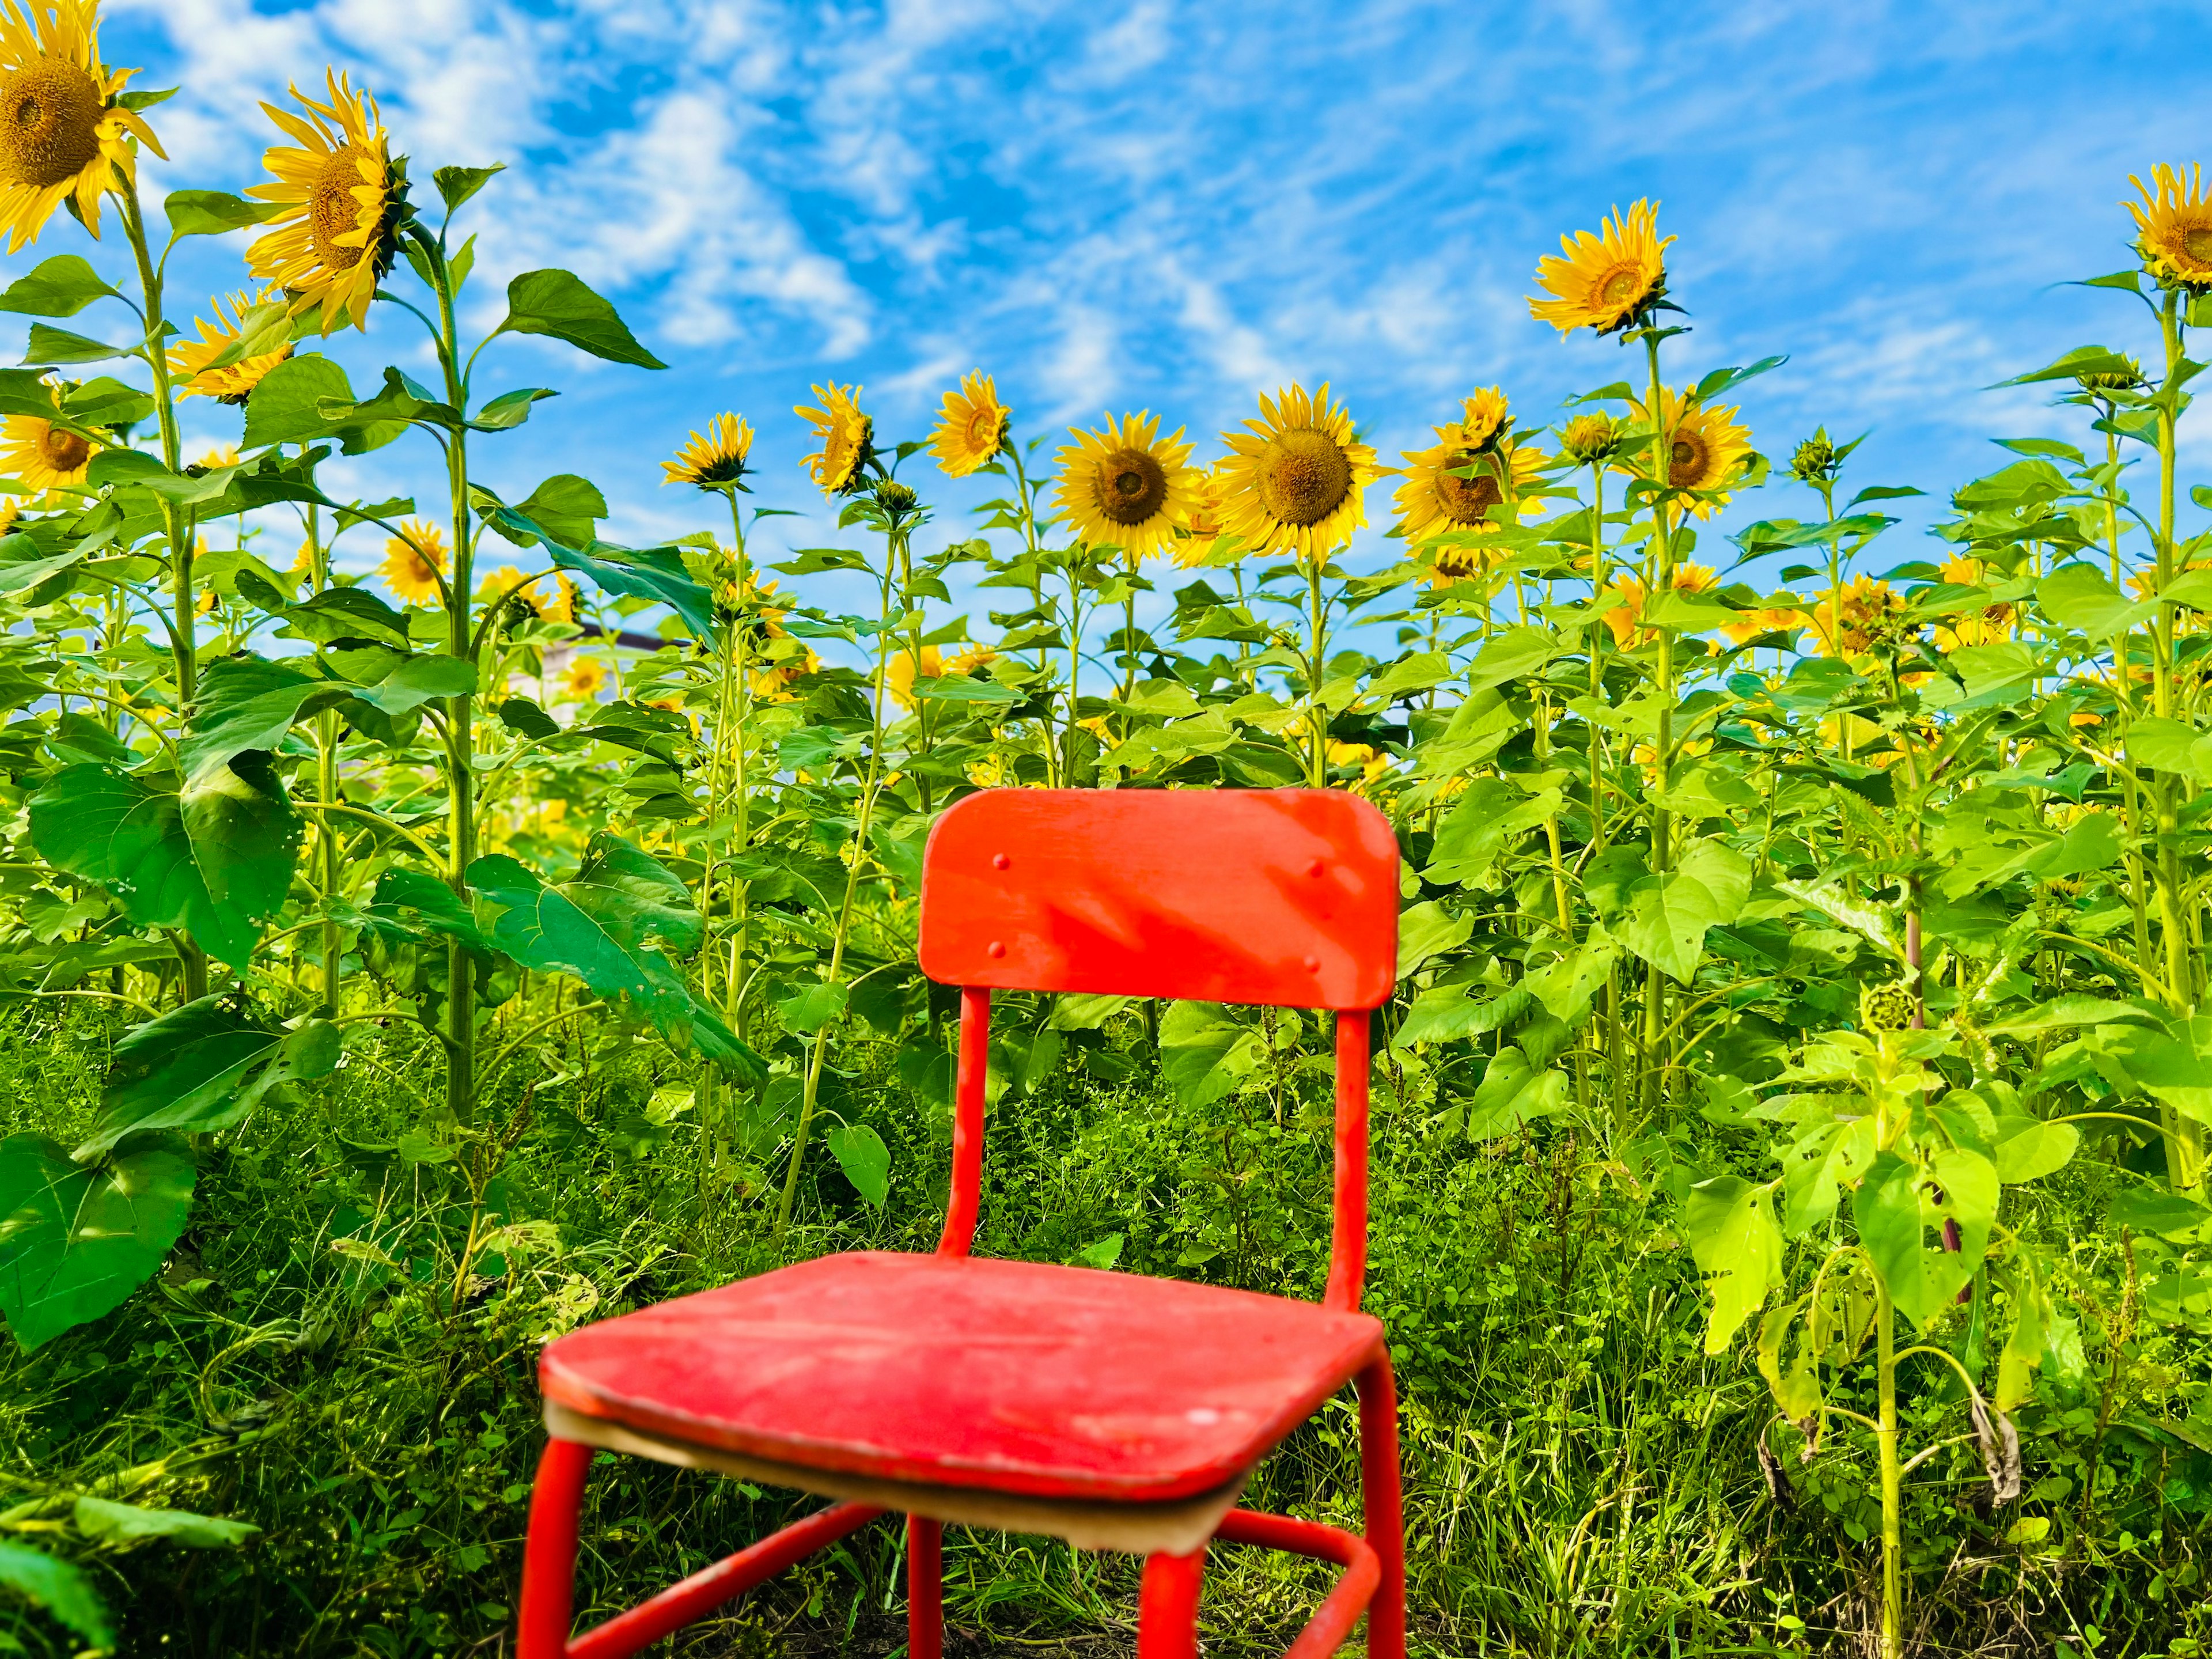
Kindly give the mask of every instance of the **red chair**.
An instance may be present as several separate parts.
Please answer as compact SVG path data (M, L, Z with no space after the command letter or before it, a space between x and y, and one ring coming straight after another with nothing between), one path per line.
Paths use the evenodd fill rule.
M931 978L963 988L949 1212L935 1255L860 1252L810 1261L598 1323L549 1344L539 1364L548 1433L533 1493L520 1604L518 1659L611 1659L634 1653L888 1511L908 1516L911 1659L942 1654L941 1534L945 1522L1039 1534L1146 1555L1139 1604L1139 1659L1194 1656L1206 1541L1216 1537L1333 1560L1346 1570L1289 1652L1296 1659L1333 1653L1365 1610L1373 1659L1404 1654L1404 1584L1395 1389L1381 1322L1358 1310L1365 1256L1370 1012L1392 993L1400 854L1382 815L1351 796L1330 792L996 792L971 795L945 812L929 839L922 884L920 960ZM1320 1304L1121 1273L970 1257L981 1184L990 994L995 988L1295 1006L1336 1011L1334 1202L1330 1274ZM569 1634L578 1518L588 1465L600 1448L820 1493L841 1500L578 1637ZM1364 1534L1237 1507L1246 1477L1276 1444L1349 1382L1360 1407Z

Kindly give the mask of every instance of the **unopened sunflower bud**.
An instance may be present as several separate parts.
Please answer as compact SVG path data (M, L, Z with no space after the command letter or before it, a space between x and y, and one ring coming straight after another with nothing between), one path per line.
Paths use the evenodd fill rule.
M1562 449L1575 462L1586 465L1597 465L1611 459L1620 447L1622 438L1620 425L1602 411L1580 415L1569 421L1560 431Z
M1799 444L1794 453L1790 467L1791 476L1801 482L1811 483L1826 481L1833 477L1839 462L1832 444L1823 429Z
M2147 383L2139 362L2130 356L2122 358L2125 369L2080 374L2075 378L2084 390L2095 392L2130 392L2144 386Z
M1914 998L1901 982L1891 981L1863 988L1859 1000L1862 1025L1869 1031L1901 1031L1911 1028L1915 1010Z

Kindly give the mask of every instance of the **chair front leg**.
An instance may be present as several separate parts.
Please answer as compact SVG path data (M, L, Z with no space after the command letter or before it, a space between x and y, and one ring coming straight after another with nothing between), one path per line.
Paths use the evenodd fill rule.
M1406 1650L1406 1587L1400 1455L1394 1376L1387 1352L1366 1366L1355 1379L1361 1417L1362 1474L1366 1541L1377 1558L1381 1575L1368 1610L1368 1659L1404 1659Z
M568 1643L573 1607L573 1579L578 1545L580 1504L595 1448L578 1443L551 1438L543 1452L532 1490L520 1603L516 1659L563 1659Z
M1140 1588L1137 1659L1198 1659L1198 1616L1206 1547L1203 1544L1188 1555L1152 1554L1147 1558Z
M941 1659L943 1643L942 1568L942 1522L920 1516L908 1516L909 1608L908 1659Z

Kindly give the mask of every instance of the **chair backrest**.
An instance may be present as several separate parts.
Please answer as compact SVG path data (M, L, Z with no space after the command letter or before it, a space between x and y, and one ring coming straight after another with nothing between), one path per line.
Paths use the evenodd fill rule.
M967 987L1101 994L1347 1010L1373 1009L1389 999L1395 979L1400 851L1382 814L1353 796L1330 791L1041 791L1004 788L971 794L943 814L927 842L921 891L920 965L933 980Z
M924 858L919 959L929 978L963 988L950 1201L939 1254L966 1255L973 1239L980 1195L992 989L1113 994L1336 1010L1335 1198L1327 1304L1357 1309L1365 1255L1370 1011L1389 1000L1395 976L1399 851L1389 823L1370 805L1343 793L1315 790L1039 791L984 790L950 807L933 828Z

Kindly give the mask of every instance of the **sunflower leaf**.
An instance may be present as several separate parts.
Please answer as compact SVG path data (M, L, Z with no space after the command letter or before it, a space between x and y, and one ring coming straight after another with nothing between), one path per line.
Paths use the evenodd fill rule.
M512 429L526 421L534 402L559 395L556 391L542 388L526 388L501 394L484 403L466 423L471 429L486 432Z
M119 291L104 282L84 258L70 253L48 258L0 293L0 311L45 317L70 317L98 298L119 295Z
M0 1584L43 1607L64 1626L99 1650L111 1647L114 1638L103 1602L88 1576L77 1567L38 1550L11 1542L0 1542Z
M433 180L450 215L474 196L496 174L506 170L504 163L495 163L485 167L442 167L434 170Z
M264 223L283 210L283 204L253 202L227 192L214 191L179 191L166 197L163 209L171 228L173 238L218 234Z
M114 345L36 322L31 325L23 365L38 366L82 363L139 355L136 347Z
M556 337L603 359L655 369L667 367L638 343L611 303L568 271L553 269L523 273L509 283L509 313L495 331L534 334Z

